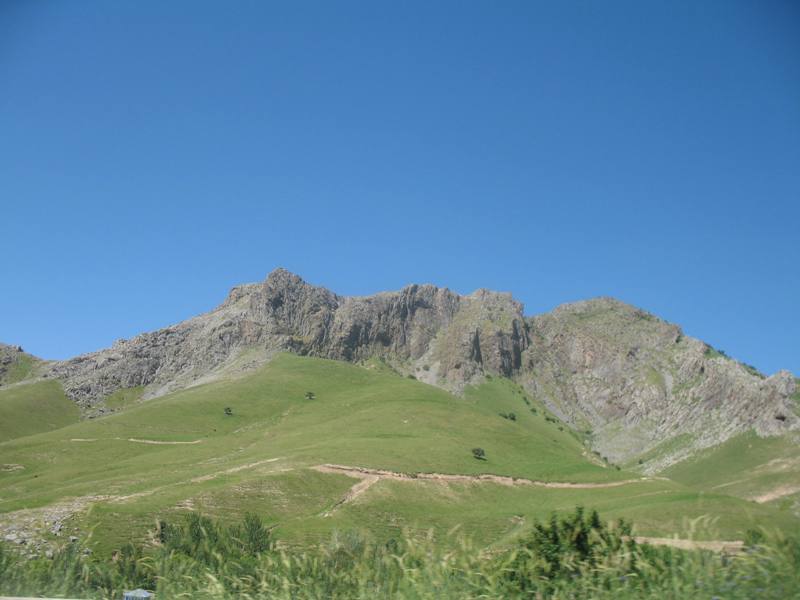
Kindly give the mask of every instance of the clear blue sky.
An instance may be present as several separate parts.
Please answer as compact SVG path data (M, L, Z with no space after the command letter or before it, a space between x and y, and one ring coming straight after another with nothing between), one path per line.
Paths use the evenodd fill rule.
M686 331L767 372L800 367L800 3L788 1L630 2L130 2L4 1L0 4L0 219L3 259L0 263L0 339L47 358L66 358L191 316L216 306L234 284L259 280L279 265L343 294L367 294L416 282L433 282L464 293L480 287L512 291L533 315L565 302L601 295L615 296L684 326Z

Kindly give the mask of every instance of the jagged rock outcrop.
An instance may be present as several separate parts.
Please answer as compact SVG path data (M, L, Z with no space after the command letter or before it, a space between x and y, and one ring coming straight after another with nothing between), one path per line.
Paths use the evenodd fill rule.
M101 409L103 399L117 389L149 385L149 395L156 395L213 377L214 373L235 365L243 352L256 350L255 362L267 360L275 352L286 351L348 361L382 357L403 373L419 372L429 382L458 391L485 371L510 376L518 366L527 342L521 305L508 294L480 291L468 297L430 285L411 285L401 290L367 297L341 297L325 289L308 284L295 275L278 268L262 283L235 287L219 308L171 327L118 342L111 348L52 365L52 375L63 381L66 393L88 412Z
M650 314L612 299L604 298L561 306L550 313L529 320L532 342L525 356L523 385L561 418L577 429L592 431L595 448L611 460L623 462L639 455L649 461L645 469L653 471L686 457L698 449L717 444L740 432L753 429L760 435L775 435L800 425L792 406L796 383L790 373L784 371L767 378L751 368L729 358L699 340L685 336L678 326L665 322Z
M466 296L430 285L411 285L399 291L364 297L344 297L308 283L280 268L260 283L237 286L216 310L164 329L118 342L111 348L49 365L49 375L61 379L67 392L89 416L104 411L104 399L117 389L144 386L149 397L263 364L276 352L285 351L347 361L381 358L401 373L458 392L490 373L515 379L570 426L585 431L590 429L594 447L614 462L643 457L647 470L655 470L751 428L763 436L800 428L792 398L798 387L792 374L782 372L768 378L710 348L701 341L685 336L679 327L616 300L603 298L561 306L548 314L525 319L522 305L509 294L480 290Z
M0 385L10 384L22 381L33 376L42 361L36 357L24 352L23 348L19 346L0 343Z

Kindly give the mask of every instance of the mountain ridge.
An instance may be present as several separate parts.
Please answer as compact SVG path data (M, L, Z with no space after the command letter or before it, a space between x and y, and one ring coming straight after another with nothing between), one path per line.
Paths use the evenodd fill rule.
M276 269L262 282L234 286L219 307L185 321L114 344L111 348L38 365L38 374L61 381L66 393L90 418L110 412L105 400L118 390L142 388L145 399L256 368L281 351L359 363L378 358L400 373L457 393L494 375L514 380L572 428L585 434L594 449L613 462L624 463L643 456L643 470L653 472L750 429L763 437L800 429L792 398L797 392L797 380L785 370L766 377L724 356L705 343L685 335L681 328L641 309L607 296L558 306L549 313L528 317L511 293L480 289L466 296L431 284L411 284L399 290L366 296L341 296L323 287L313 285L284 269Z

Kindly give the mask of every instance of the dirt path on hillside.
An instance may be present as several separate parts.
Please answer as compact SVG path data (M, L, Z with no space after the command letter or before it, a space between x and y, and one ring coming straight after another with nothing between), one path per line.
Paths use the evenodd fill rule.
M164 441L132 438L128 438L126 441L138 443L158 445L188 445L199 444L204 440L182 441Z
M284 457L276 457L251 463L240 465L223 470L192 478L188 480L179 481L147 490L124 495L109 496L108 501L116 503L123 503L143 497L149 496L167 489L171 489L176 486L194 484L212 480L218 477L231 474L281 460ZM281 469L275 472L283 472L290 469Z
M313 467L316 471L331 473L338 473L361 479L372 477L379 479L389 479L403 481L426 481L464 483L475 483L488 482L507 486L530 485L549 488L566 489L589 489L610 488L648 481L652 481L657 478L646 477L612 482L598 483L550 482L490 474L470 475L430 473L420 473L410 474L385 470L330 464L324 464Z
M667 546L685 550L693 550L700 549L709 550L717 552L734 553L740 552L744 544L742 540L724 541L715 540L713 541L703 541L674 538L635 536L633 539L640 544L645 544Z
M382 478L375 475L364 475L359 482L350 488L347 493L328 510L324 512L322 516L327 517L331 516L340 506L353 501L356 498L364 493L370 487Z
M192 445L202 443L202 439L187 441L167 441L131 438L125 438L116 437L112 438L103 438L106 439L115 440L154 445ZM101 440L101 438L71 438L70 442L95 442Z
M192 478L189 482L193 483L197 483L211 480L220 476L232 474L266 464L275 462L280 460L284 457L277 457L263 460L237 466L213 473Z
M765 503L800 492L800 485L783 485L759 495L748 498L758 503Z
M314 466L315 470L325 473L343 474L360 480L348 490L346 494L321 516L329 517L340 507L353 501L364 493L377 482L385 479L408 482L421 481L429 481L443 483L463 483L467 482L478 483L493 483L507 486L524 485L562 489L588 489L609 488L647 481L651 481L664 478L645 478L603 483L550 482L486 474L472 476L466 475L427 473L409 474L377 469L329 464ZM700 541L675 538L637 536L633 538L637 543L667 546L688 550L703 549L719 552L735 553L741 551L743 544L741 540L726 541L722 540Z
M420 473L410 474L378 469L330 464L325 464L311 467L320 472L342 474L362 480L349 489L346 494L322 515L329 516L340 507L355 500L374 484L383 479L407 482L428 481L442 483L489 483L507 486L534 486L558 489L593 489L617 487L656 479L647 477L613 482L595 483L549 482L489 474L469 475L430 473Z

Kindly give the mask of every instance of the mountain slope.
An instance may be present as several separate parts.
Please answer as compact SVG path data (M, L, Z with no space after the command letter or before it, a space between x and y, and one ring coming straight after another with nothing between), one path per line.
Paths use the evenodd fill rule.
M278 526L277 535L286 544L314 544L336 529L366 528L382 539L397 536L403 527L433 529L442 540L456 524L486 544L509 538L555 510L571 510L577 503L600 508L607 517L635 517L643 535L685 534L685 517L716 516L718 529L699 533L734 540L755 524L791 527L798 523L791 514L721 494L701 494L686 486L659 478L646 478L601 464L564 426L549 416L545 408L508 380L495 378L466 390L463 398L399 375L377 360L362 366L283 353L261 368L241 376L194 387L132 406L117 414L1 443L0 454L13 469L0 471L0 535L11 530L32 540L55 540L51 531L93 530L96 554L104 556L152 526L157 519L175 521L190 508L225 519L234 519L250 509ZM361 480L336 471L319 471L320 465L332 464L389 471L397 476L376 477L354 494ZM485 449L486 461L473 458L473 447ZM422 473L453 474L455 478L410 476ZM495 476L509 476L533 481L512 482Z
M102 407L103 399L117 389L146 385L151 387L146 395L155 396L213 377L216 370L259 365L280 350L350 361L382 356L403 372L420 371L420 377L445 388L460 390L469 383L480 380L484 370L510 376L519 365L519 358L526 342L521 305L508 295L482 290L468 297L428 285L411 285L398 292L383 293L368 297L340 297L325 289L307 284L295 275L278 268L262 283L235 287L219 308L171 327L118 342L111 348L52 365L52 375L64 381L66 392L86 410ZM423 364L439 366L422 374Z
M459 394L489 374L513 379L577 431L590 431L593 448L614 462L627 463L642 457L645 472L654 472L751 429L763 437L800 429L795 400L797 381L785 371L768 378L724 356L653 315L609 298L564 305L547 314L525 319L521 305L508 294L480 290L466 297L429 284L366 297L342 297L278 268L262 283L235 287L221 307L177 325L116 343L112 348L50 365L50 375L63 382L66 393L90 416L113 409L105 401L119 389L142 388L143 400L193 385L252 371L281 351L355 362L379 358L397 371Z
M31 383L19 384L0 389L0 443L5 441L59 428L78 422L80 415L77 406L66 397L60 384L56 381L40 381Z
M699 489L725 493L761 503L781 503L800 516L800 437L797 433L761 438L751 432L737 436L716 447L706 450L691 458L666 470L664 474L675 480Z
M622 462L638 457L644 458L646 471L653 472L689 456L697 450L718 444L734 436L752 429L760 436L777 435L798 427L798 418L791 399L797 388L795 380L790 373L783 371L768 378L729 358L700 341L684 335L680 328L638 309L612 299L599 299L562 306L552 312L529 320L532 341L524 358L525 362L521 378L529 391L576 428L592 430L595 447L612 460Z

